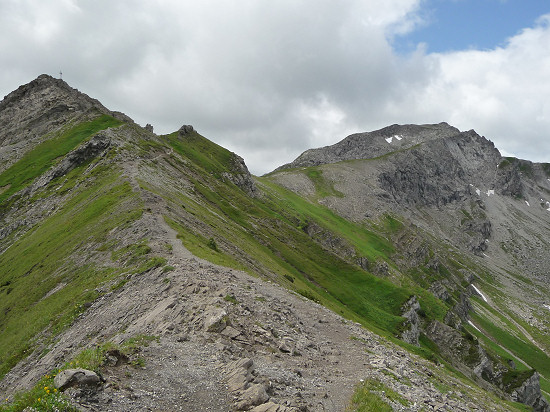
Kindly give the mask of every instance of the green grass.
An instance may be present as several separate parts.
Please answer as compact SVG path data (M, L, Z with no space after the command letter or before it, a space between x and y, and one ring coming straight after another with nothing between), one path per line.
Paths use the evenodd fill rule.
M314 185L316 192L316 198L322 198L330 196L340 197L344 197L344 194L338 191L334 188L334 184L323 177L323 171L316 167L309 167L311 168L304 169L303 173L309 178Z
M487 319L472 312L472 319L487 333L501 345L508 349L516 356L524 361L532 368L537 370L541 375L540 385L542 389L548 392L550 389L550 381L547 379L550 378L550 358L542 351L530 342L521 339L496 326Z
M93 348L86 349L82 351L71 361L43 376L35 386L29 390L17 393L11 401L0 404L0 412L21 412L27 408L35 408L31 410L54 412L56 411L75 412L79 410L70 404L69 398L55 388L54 381L55 376L62 370L74 368L81 368L101 373L101 368L105 363L108 352L112 351L116 351L127 357L130 365L141 367L145 364L143 359L136 356L142 347L147 346L154 341L159 341L158 336L144 335L137 335L118 345L111 342L106 342Z
M230 165L233 160L235 155L226 149L210 141L194 131L182 137L176 132L163 137L176 152L184 156L201 168L213 174L219 178L223 172L231 171Z
M406 407L410 405L409 401L399 394L379 381L371 378L369 378L357 385L351 400L351 404L347 409L348 412L390 412L394 410L384 398L392 402L400 403L402 406Z
M178 155L173 154L169 163L184 175L192 184L191 193L169 192L166 187L156 187L149 183L141 182L141 187L163 197L176 209L183 207L187 214L185 220L176 216L165 216L165 221L175 230L185 247L197 256L227 267L246 270L250 273L275 277L306 297L319 302L350 318L392 335L398 334L404 319L400 316L401 306L414 294L418 294L427 315L442 320L447 309L445 305L421 288L404 288L368 273L355 264L329 252L302 230L306 222L313 222L347 241L356 251L356 255L375 261L379 259L391 261L394 249L390 241L363 226L348 221L321 205L310 202L264 178L258 179L258 183L265 189L265 195L258 199L250 198L232 184L211 177L231 170L232 154L196 134L180 138L177 133L164 137ZM397 219L387 218L389 230L398 231L402 225ZM315 178L319 185L323 177L316 174ZM195 166L189 167L190 160Z
M0 204L13 194L30 184L36 178L41 175L55 163L56 159L63 156L78 146L82 141L96 133L107 128L119 126L122 123L110 116L102 115L91 121L79 124L60 134L59 136L53 137L37 145L31 150L26 153L19 161L0 174L0 188L5 188L0 193Z
M14 243L0 257L0 284L9 283L10 293L6 288L0 289L0 356L0 377L33 349L33 338L48 326L52 334L56 333L68 325L84 309L84 304L97 298L96 285L117 275L121 270L113 267L97 267L85 261L78 263L74 260L83 244L101 244L107 239L107 235L113 228L129 224L141 216L140 206L129 184L120 182L117 173L105 168L102 172L96 171L95 179L86 188L79 191L56 213L28 232ZM56 293L48 294L56 286L61 287Z

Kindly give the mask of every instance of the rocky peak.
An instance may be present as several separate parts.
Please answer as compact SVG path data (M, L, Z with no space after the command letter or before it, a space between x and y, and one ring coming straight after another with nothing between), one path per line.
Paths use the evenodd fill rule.
M99 101L71 87L64 81L45 74L42 74L32 81L20 87L6 96L0 103L0 122L3 126L0 132L0 146L4 146L17 143L14 139L18 136L25 135L27 131L30 136L41 136L62 125L78 116L85 116L91 113L98 113L111 115L125 121L132 121L121 113L113 112L104 107Z
M133 122L129 117L121 113L111 111L106 108L97 100L71 87L64 81L45 74L44 73L30 83L23 85L5 97L0 103L0 167L1 172L19 159L28 150L48 138L51 133L74 122L91 120L101 114L109 115L125 122Z
M443 122L438 124L414 125L401 125L395 124L376 131L353 134L333 145L320 148L307 150L291 163L282 166L277 170L298 167L306 167L338 162L347 160L370 159L382 156L386 154L410 148L414 146L431 140L453 136L461 133L458 129Z

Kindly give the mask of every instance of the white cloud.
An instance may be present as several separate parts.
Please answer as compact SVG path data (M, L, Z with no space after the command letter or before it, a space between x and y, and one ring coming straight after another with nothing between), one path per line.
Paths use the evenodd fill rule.
M507 152L537 160L550 160L550 143L546 143L550 107L546 100L550 86L550 31L547 17L509 40L505 47L484 51L471 50L445 54L427 54L422 44L410 55L400 56L393 50L391 40L425 23L421 0L283 0L271 2L254 0L212 1L69 1L0 0L0 92L7 93L44 72L55 75L61 68L68 83L101 100L107 107L125 112L141 124L152 123L159 134L169 132L184 124L193 124L202 134L242 155L253 172L261 174L291 160L307 148L335 143L353 132L370 130L394 123L421 123L447 121L462 129L475 128Z

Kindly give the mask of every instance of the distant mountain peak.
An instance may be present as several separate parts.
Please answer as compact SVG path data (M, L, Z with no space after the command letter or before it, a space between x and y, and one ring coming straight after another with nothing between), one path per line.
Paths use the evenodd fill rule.
M460 130L444 122L436 124L428 124L420 125L408 124L402 125L396 124L371 132L358 133L350 135L341 141L333 145L320 148L307 150L291 163L282 166L276 170L298 167L308 167L323 164L335 163L346 160L367 159L375 158L396 151L406 149L418 144L435 139L448 137L459 134Z

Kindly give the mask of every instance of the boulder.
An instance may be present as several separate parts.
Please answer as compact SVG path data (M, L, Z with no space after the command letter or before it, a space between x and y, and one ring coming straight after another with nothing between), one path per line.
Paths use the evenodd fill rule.
M95 372L88 370L80 368L74 369L67 369L60 372L55 376L54 381L54 385L60 390L64 390L68 388L77 386L82 387L87 386L96 387L101 384L101 379Z
M194 132L194 129L192 125L182 125L178 131L178 132L180 136L186 135L191 133Z
M252 407L262 404L269 400L269 397L265 389L264 385L260 384L252 384L248 389L244 390L240 396L240 399L235 405L236 410L248 410Z

